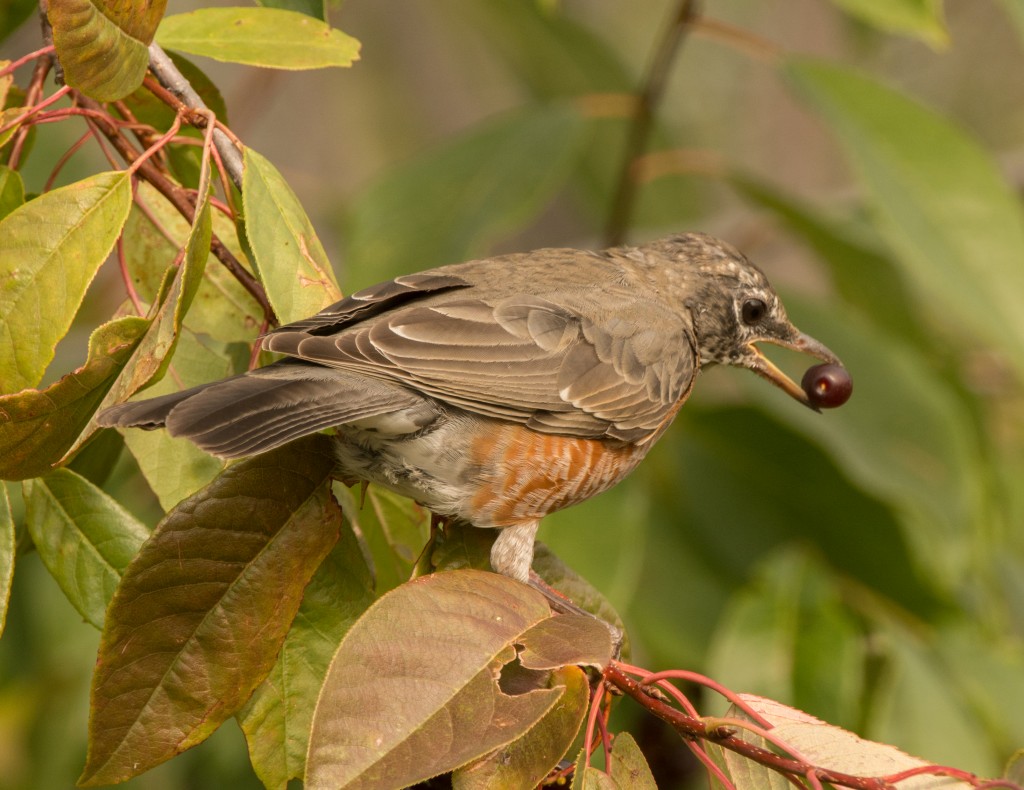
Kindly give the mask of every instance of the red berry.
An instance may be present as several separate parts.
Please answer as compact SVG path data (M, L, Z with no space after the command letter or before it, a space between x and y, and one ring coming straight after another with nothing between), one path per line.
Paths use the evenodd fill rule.
M802 388L806 394L810 405L817 408L834 408L843 405L850 397L853 387L852 380L847 370L839 365L831 364L820 364L811 367L805 373L801 382Z

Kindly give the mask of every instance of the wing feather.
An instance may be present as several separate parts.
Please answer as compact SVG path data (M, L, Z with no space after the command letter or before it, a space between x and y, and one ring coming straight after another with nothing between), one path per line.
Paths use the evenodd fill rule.
M475 413L524 423L539 431L591 437L599 435L637 442L654 435L668 420L691 387L698 364L694 338L684 319L652 293L639 295L635 290L609 294L611 286L540 295L520 294L503 298L478 294L459 277L445 276L380 285L349 297L313 319L276 330L265 339L265 348L332 368L351 370L369 378L390 380Z

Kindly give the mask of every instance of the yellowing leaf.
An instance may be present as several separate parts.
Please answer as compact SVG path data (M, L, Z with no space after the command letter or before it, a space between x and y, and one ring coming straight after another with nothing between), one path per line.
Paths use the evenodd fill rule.
M131 203L130 175L126 172L109 172L100 174L45 194L17 208L0 222L0 317L0 392L13 392L37 385L53 355L56 342L66 334L90 282L112 248L128 215Z
M272 307L283 324L308 317L340 299L341 295L331 265L310 221L294 193L274 166L266 159L250 148L244 150L244 165L242 191L244 211L245 235L252 252L253 263L265 288Z
M46 13L52 28L57 56L63 68L67 84L100 101L112 101L126 96L141 84L149 63L148 46L166 7L166 0L50 0Z
M357 40L319 20L298 12L275 8L208 8L166 17L157 31L157 40L163 47L208 57L221 61L292 70L350 66L359 56L360 45Z
M27 390L0 397L0 479L20 480L46 474L63 457L87 424L115 379L119 375L149 324L145 318L126 317L101 326L90 337L88 358L84 365L44 390Z
M833 4L866 23L888 32L899 33L914 36L936 48L948 44L949 36L944 22L942 0L832 0Z

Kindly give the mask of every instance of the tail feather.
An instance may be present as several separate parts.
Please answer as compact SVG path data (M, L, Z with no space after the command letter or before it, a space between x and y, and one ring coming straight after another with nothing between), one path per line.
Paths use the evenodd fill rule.
M139 427L150 430L165 425L171 435L185 437L207 452L225 458L234 458L264 452L305 435L348 422L413 407L423 403L423 397L395 384L321 366L285 361L237 376L157 398L114 406L99 415L98 424L110 427Z

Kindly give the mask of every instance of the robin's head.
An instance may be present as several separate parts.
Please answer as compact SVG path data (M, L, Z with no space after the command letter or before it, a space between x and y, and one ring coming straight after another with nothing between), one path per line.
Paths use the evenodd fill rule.
M801 332L789 321L782 303L763 273L741 253L730 245L705 234L685 234L661 241L659 253L672 259L675 274L671 287L691 316L702 366L715 363L747 368L771 382L800 402L813 408L826 404L815 398L773 364L757 347L757 343L770 343L804 353L841 368L842 364L836 355L820 342Z

